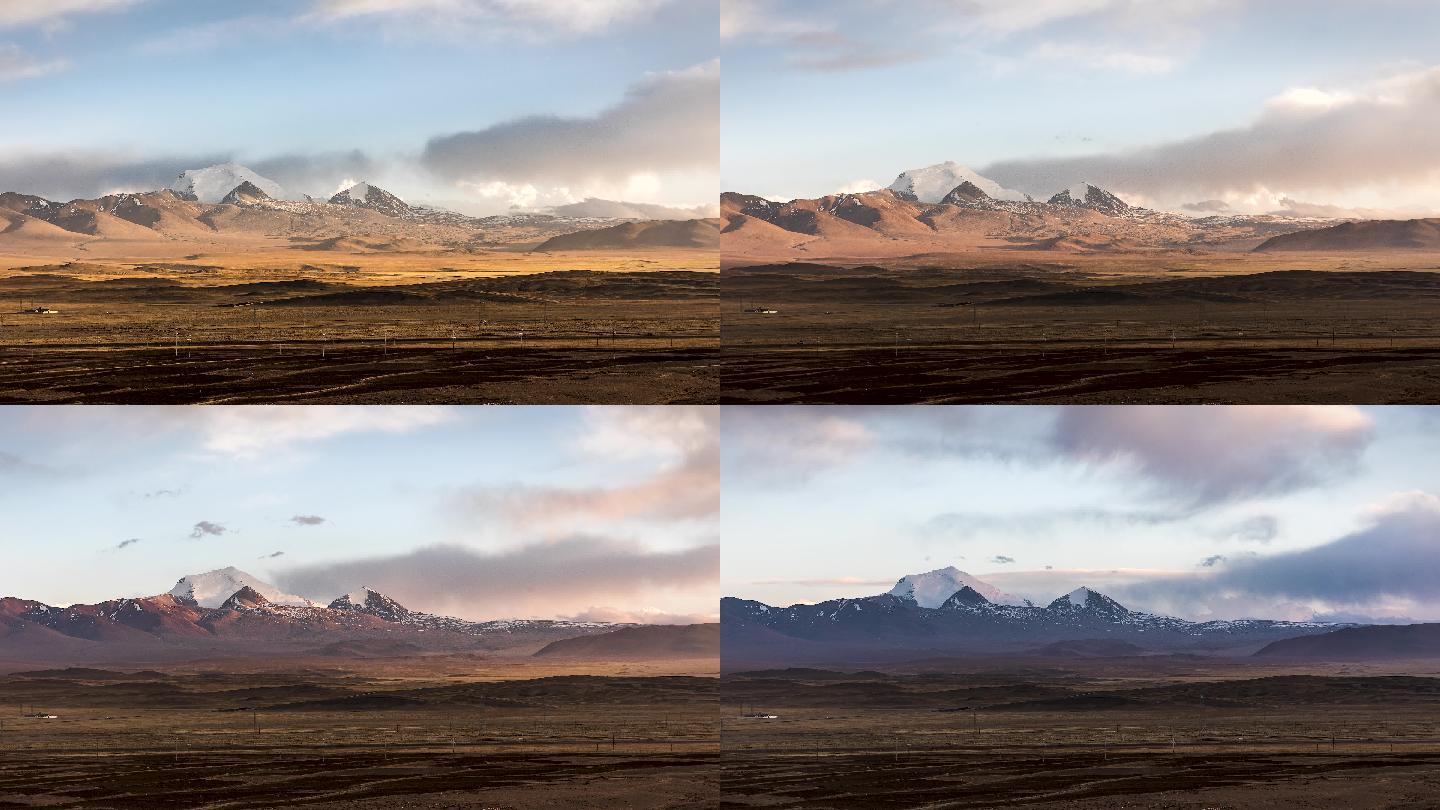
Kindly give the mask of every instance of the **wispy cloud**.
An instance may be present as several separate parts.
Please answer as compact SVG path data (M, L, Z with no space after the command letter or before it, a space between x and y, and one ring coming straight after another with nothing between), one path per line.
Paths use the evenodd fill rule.
M327 521L324 517L313 515L295 515L289 521L296 526L315 526L323 524Z
M523 35L537 37L593 34L647 17L672 0L317 0L308 18L325 21L371 18L411 22L430 30L459 29L471 35L492 37Z
M117 11L138 5L146 0L5 0L0 6L0 28L59 23L70 17L92 13Z
M660 407L595 408L588 411L588 432L578 440L582 451L605 458L648 457L657 459L658 470L632 481L590 486L563 486L519 484L465 487L452 494L450 504L469 520L498 518L525 526L582 527L595 521L656 520L666 521L707 519L718 515L720 504L719 441L719 409L711 407Z
M222 455L240 458L254 458L343 435L361 433L403 434L447 423L456 417L452 410L438 407L388 406L309 406L253 406L204 410L201 426L204 436L201 444L205 449Z
M64 59L53 59L47 60L34 57L17 46L0 44L0 83L37 78L67 69L70 65L69 61Z
M130 538L120 542L115 546L115 550L120 550L132 546L141 542L141 538Z

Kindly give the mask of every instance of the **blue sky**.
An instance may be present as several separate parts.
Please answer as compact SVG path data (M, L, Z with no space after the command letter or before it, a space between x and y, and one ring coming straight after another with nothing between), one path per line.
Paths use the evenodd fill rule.
M1440 6L1421 0L1383 0L1373 3L1285 0L920 0L916 2L843 0L728 0L722 23L724 57L722 187L785 199L888 184L899 171L954 160L1038 197L1083 180L1105 184L1142 203L1176 209L1188 202L1219 200L1242 210L1273 210L1302 204L1440 212L1440 158L1417 137L1440 120L1440 74L1433 44L1440 36Z
M718 65L718 0L262 0L242 4L181 0L17 0L0 9L0 100L7 114L0 142L0 185L62 198L147 183L212 158L233 158L268 169L296 193L326 194L359 173L410 198L440 200L479 209L564 202L590 194L680 205L714 202L716 183ZM536 160L555 164L549 176L517 174L478 159L462 168L428 163L424 148L432 138L483 132L532 116L550 116L549 127L531 138ZM650 106L630 110L619 128L674 128L663 134L680 146L670 151L545 137L568 123L592 121L639 89L679 83L675 93ZM677 124L667 114L704 120ZM584 149L592 144L599 151L587 161Z
M722 591L781 605L884 592L901 576L953 565L1012 592L1044 603L1083 584L1100 589L1135 607L1197 618L1280 617L1440 618L1440 467L1439 413L1429 408L1105 407L1100 408L968 407L726 409L722 432L724 493Z
M330 407L209 408L9 408L0 417L0 541L7 562L0 572L0 594L62 604L164 593L182 576L232 565L319 602L367 584L413 608L475 618L580 616L664 621L711 616L716 612L718 481L715 409ZM474 571L457 587L436 585L456 571Z

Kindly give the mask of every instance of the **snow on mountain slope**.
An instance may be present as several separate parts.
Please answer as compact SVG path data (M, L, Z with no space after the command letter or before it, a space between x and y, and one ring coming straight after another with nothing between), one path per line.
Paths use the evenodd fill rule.
M346 205L370 209L392 217L403 218L412 214L411 207L395 195L377 186L362 181L333 195L329 200L330 204Z
M937 608L958 591L967 586L982 595L992 603L1020 605L1025 601L951 566L928 572L902 577L888 593L927 608Z
M1047 203L1054 205L1070 205L1090 209L1113 216L1123 216L1132 212L1133 208L1111 192L1088 183L1082 183L1062 190L1051 197Z
M173 182L167 187L183 197L207 203L220 203L229 192L248 181L274 199L285 199L285 190L276 182L264 177L241 165L233 163L223 163L199 169L192 169L181 172Z
M903 171L888 188L902 198L929 203L938 203L955 188L968 181L993 199L1013 201L1026 201L1030 198L1021 192L1006 188L964 166L951 161L919 169Z
M283 605L314 607L315 603L302 597L284 593L276 587L232 566L199 574L183 576L168 593L181 601L208 608L219 608L234 594L247 586L270 602Z

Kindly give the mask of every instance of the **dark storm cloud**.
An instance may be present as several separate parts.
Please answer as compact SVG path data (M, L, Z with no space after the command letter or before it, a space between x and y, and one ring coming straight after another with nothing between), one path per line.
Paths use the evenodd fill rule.
M553 542L533 544L491 554L455 545L434 545L397 555L299 567L278 574L278 584L286 590L325 600L365 584L411 607L451 615L487 617L537 615L569 615L598 604L615 604L621 600L642 601L651 590L712 588L718 577L719 547L713 544L673 551L656 551L628 542L579 536Z
M224 525L208 521L199 521L193 526L189 537L193 539L199 539L206 536L222 536L229 530Z
M591 117L529 116L474 131L435 137L426 145L420 161L440 178L480 181L580 183L589 180L624 181L637 173L673 170L713 170L719 151L719 63L714 62L688 70L654 75L632 87L620 102Z
M289 521L298 526L312 526L324 524L327 520L323 517L312 515L295 515Z

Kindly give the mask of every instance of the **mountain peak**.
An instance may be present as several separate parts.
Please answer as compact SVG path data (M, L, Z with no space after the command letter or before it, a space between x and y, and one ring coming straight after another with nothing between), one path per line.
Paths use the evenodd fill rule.
M1053 205L1067 205L1089 209L1113 216L1120 216L1133 211L1131 206L1109 191L1086 182L1062 190L1051 197L1048 202Z
M938 203L964 182L968 182L988 196L995 199L1023 202L1029 198L1021 192L1005 188L998 183L975 172L967 167L951 161L917 169L902 171L888 188L899 198L915 202Z
M1054 600L1049 606L1050 610L1081 611L1106 616L1122 616L1131 614L1130 610L1109 597L1087 587L1082 586Z
M363 586L359 589L343 595L331 602L328 607L332 610L343 610L368 614L390 621L402 621L411 617L413 613L394 600L368 587Z
M369 209L393 217L401 218L413 214L411 207L395 195L377 186L361 181L333 195L329 200L330 204L344 205Z
M938 608L963 588L968 587L989 601L1010 604L1021 604L1019 599L952 566L902 577L888 593L902 599L913 602L921 607Z
M277 587L230 565L225 568L182 577L167 593L183 603L204 608L218 608L239 591L248 587L271 603L304 606L314 605L308 599L279 591Z
M941 605L941 609L955 609L983 607L991 604L990 600L974 589L967 585L954 593Z
M233 163L222 163L199 169L185 170L167 187L183 199L207 203L221 203L227 194L248 181L270 198L285 198L284 189L277 183L256 173L245 166Z
M256 608L269 605L270 601L252 587L245 585L224 601L220 606L222 610L232 610L244 608Z
M236 205L247 204L270 199L270 195L249 180L245 180L235 187L221 199L221 204L232 204Z
M956 204L985 202L991 199L989 195L968 179L953 189L941 200L941 204Z

